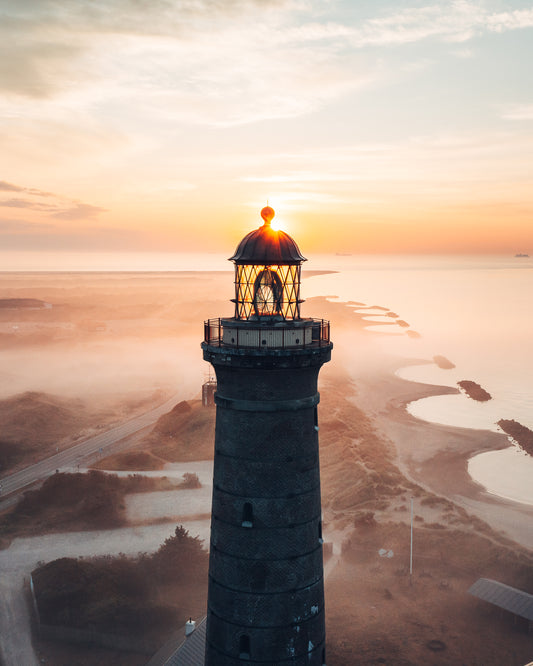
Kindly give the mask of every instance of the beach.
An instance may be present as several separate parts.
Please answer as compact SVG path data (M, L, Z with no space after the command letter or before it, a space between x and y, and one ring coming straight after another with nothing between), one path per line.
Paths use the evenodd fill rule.
M393 443L396 450L398 467L407 477L436 494L454 501L515 541L528 548L533 550L533 509L531 505L511 501L490 493L472 479L468 472L468 460L483 452L508 448L510 443L506 435L485 430L478 430L441 425L415 419L406 409L410 401L449 392L449 388L409 382L398 378L393 374L397 366L392 362L380 377L356 377L355 381L359 391L357 400L362 409L374 417L379 431ZM374 411L379 401L383 406Z
M331 318L335 344L333 358L343 367L352 383L353 403L371 419L377 432L391 444L395 453L395 463L403 475L429 491L457 503L514 541L529 549L533 549L533 505L508 500L490 493L481 485L473 480L468 472L468 460L480 453L508 448L511 443L506 435L494 431L450 426L417 419L408 412L410 402L433 396L460 393L457 388L408 381L397 376L397 370L411 365L434 364L432 358L402 358L384 354L376 343L377 333L367 330L366 315L354 310L354 306L317 297L307 302L315 310L325 312ZM326 375L334 369L326 367L322 374Z

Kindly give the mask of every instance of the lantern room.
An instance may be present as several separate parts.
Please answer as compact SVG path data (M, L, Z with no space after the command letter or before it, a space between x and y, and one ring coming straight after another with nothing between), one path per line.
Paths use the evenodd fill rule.
M235 265L235 309L235 319L250 321L270 322L300 319L300 295L301 265L306 259L302 255L295 241L283 231L272 229L271 222L275 214L271 207L267 206L262 209L261 214L264 224L258 229L245 236L230 259Z

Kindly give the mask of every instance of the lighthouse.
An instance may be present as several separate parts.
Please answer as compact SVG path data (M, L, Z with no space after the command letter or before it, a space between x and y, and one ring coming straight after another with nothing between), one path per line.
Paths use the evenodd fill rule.
M271 228L274 210L268 206L260 212L264 224L244 237L231 258L235 268L234 317L207 320L204 327L203 356L215 369L217 384L215 396L216 415L205 666L234 666L240 664L291 664L313 666L325 664L325 625L318 425L318 376L321 366L331 358L330 326L327 320L300 317L301 264L306 260L289 234Z

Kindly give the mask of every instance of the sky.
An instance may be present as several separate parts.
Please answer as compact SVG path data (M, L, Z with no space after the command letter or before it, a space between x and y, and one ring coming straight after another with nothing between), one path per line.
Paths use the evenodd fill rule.
M18 257L25 253L178 252L232 252L243 234L261 225L259 211L267 202L276 209L276 221L308 252L397 253L497 253L533 252L533 2L488 0L435 2L360 0L0 0L0 253Z

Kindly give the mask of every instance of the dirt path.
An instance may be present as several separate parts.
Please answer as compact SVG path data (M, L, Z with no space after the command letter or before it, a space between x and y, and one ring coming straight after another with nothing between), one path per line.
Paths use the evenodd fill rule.
M53 534L30 538L15 539L7 550L0 551L0 568L2 575L0 582L0 619L1 653L4 666L31 666L38 664L31 642L29 614L24 593L23 583L40 561L46 562L62 557L88 557L108 554L117 555L121 553L128 555L135 555L140 552L153 552L173 533L176 526L172 523L165 524L121 529L98 532L82 532L63 534ZM182 521L183 526L193 535L205 540L209 538L209 520L201 521Z

